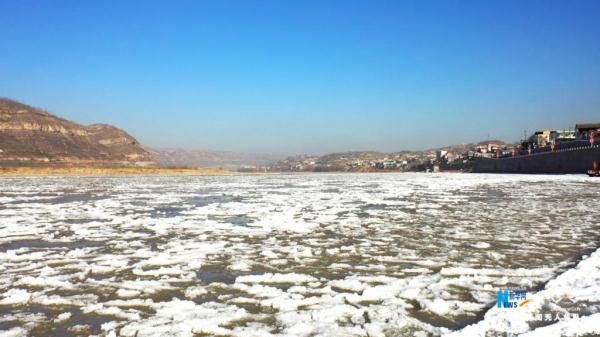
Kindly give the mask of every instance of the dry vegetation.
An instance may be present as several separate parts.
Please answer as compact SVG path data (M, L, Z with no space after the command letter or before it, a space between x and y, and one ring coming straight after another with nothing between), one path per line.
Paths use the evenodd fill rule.
M174 176L197 175L225 175L234 174L234 172L220 169L206 168L175 168L153 167L0 167L0 176Z

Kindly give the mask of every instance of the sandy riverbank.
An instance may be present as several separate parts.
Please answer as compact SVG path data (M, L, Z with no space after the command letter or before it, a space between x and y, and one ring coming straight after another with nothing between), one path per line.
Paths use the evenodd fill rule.
M236 172L212 168L175 168L153 167L0 167L0 176L175 176L198 175L227 175L236 174Z

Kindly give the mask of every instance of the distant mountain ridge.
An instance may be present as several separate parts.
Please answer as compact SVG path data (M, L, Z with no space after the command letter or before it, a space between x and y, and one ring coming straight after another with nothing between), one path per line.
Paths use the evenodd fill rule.
M47 112L7 98L0 98L0 164L74 164L97 165L155 165L154 161L150 153L140 146L137 140L123 130L108 124L94 124L86 126L55 116Z
M139 144L137 140L123 130L109 124L94 124L86 126L53 115L45 111L7 98L0 98L0 165L56 164L79 165L107 165L111 166L150 165L225 168L266 167L276 171L301 170L365 170L365 164L377 169L377 162L385 167L391 163L406 168L413 167L436 156L438 150L461 153L468 151L481 144L490 142L504 144L498 140L448 146L421 151L403 151L387 153L374 151L359 151L340 153L333 153L319 156L313 155L292 156L284 159L282 155L270 154L258 154L224 151L157 148L145 148Z
M267 154L260 154L246 153L227 151L201 150L194 150L171 148L148 148L148 150L159 164L163 166L178 166L201 167L224 168L241 168L251 166L266 166L280 160L283 156Z

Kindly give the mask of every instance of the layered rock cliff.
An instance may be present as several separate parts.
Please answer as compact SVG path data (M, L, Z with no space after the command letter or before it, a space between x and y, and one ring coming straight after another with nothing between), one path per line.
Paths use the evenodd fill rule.
M103 124L97 124L86 126L67 120L58 117L36 108L8 99L0 98L0 164L46 164L125 165L153 165L154 161L150 153L143 149L135 139L124 131L111 125Z

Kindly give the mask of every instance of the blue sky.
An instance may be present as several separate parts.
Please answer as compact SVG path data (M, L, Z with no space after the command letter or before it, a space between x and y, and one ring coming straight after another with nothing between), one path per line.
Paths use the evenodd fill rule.
M600 1L366 1L82 1L0 0L0 96L14 98L84 124L106 122L122 127L148 146L193 148L289 154L358 150L392 151L424 148L496 138L510 141L519 140L525 130L571 127L577 121L600 121Z

